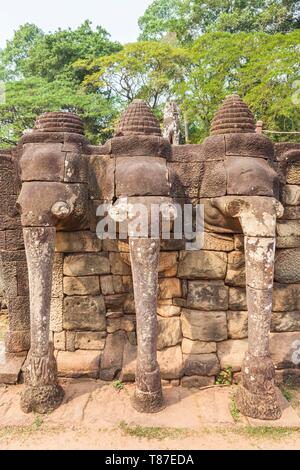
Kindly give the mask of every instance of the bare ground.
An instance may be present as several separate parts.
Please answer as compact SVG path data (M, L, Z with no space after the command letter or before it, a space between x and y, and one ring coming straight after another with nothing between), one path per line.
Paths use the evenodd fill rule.
M155 414L139 414L130 406L130 397L134 389L133 385L114 384L91 380L76 379L63 381L66 394L64 402L60 408L50 415L26 415L20 410L19 399L24 385L0 387L0 449L103 449L107 450L138 449L186 450L195 449L300 449L300 387L294 384L286 384L282 390L288 401L282 397L282 403L284 410L282 418L275 422L264 422L243 417L236 408L234 398L236 387L217 387L201 390L193 389L189 390L178 387L164 387L164 394L167 406L162 412Z

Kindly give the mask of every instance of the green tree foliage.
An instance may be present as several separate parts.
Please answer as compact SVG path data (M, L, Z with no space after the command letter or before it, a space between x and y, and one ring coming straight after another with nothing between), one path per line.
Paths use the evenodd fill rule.
M211 121L216 110L226 95L237 91L255 113L256 119L263 120L268 129L283 131L300 130L300 29L295 29L299 1L255 0L251 3L242 1L208 0L204 3L197 0L156 0L147 10L140 22L144 36L151 39L123 46L110 40L107 32L100 27L94 30L88 21L73 31L68 29L46 34L34 25L28 24L21 26L0 54L0 79L6 83L6 102L0 105L0 147L16 143L24 130L32 128L36 116L46 111L66 110L78 113L84 121L87 137L94 143L102 142L111 136L115 122L123 108L135 98L144 99L155 111L159 117L167 99L176 99L188 123L191 142L201 142L208 134ZM287 22L288 17L294 21ZM178 39L183 39L182 45Z
M155 0L139 20L141 32L140 40L149 40L158 39L170 32L176 33L178 40L183 43L189 43L203 33L220 31L236 33L241 32L256 32L260 31L273 34L279 32L287 32L300 27L300 0L254 0L250 1L245 0Z
M78 61L76 66L79 70L82 68L87 72L89 72L84 81L85 86L96 91L105 89L112 96L116 96L121 104L131 102L135 98L144 99L151 107L156 108L169 97L171 96L175 85L182 82L187 74L189 63L189 58L188 53L185 49L173 46L164 42L149 41L126 44L122 50L112 55L99 58L89 62L83 61Z
M19 28L12 40L7 42L6 48L0 53L0 77L6 84L6 102L0 106L0 145L16 142L24 129L31 128L37 115L47 111L67 110L76 112L81 116L85 123L87 135L93 141L105 140L112 133L111 122L115 116L116 112L114 99L101 90L91 93L80 85L85 77L84 70L75 70L73 65L79 58L87 60L95 56L100 57L106 54L110 54L121 49L121 44L110 41L108 33L100 26L93 30L90 22L87 21L75 30L59 30L53 33L45 34L34 25L27 24Z
M42 39L44 35L43 31L33 24L26 23L19 28L15 33L13 39L7 42L5 49L0 54L0 59L3 72L1 79L4 80L23 77L23 65L33 47L38 39Z
M291 131L300 129L299 106L293 99L295 91L293 87L300 75L300 29L287 34L245 33L234 34L228 33L209 33L202 36L196 41L190 49L191 70L186 81L177 85L176 92L182 108L186 113L190 122L192 141L198 142L208 135L210 123L217 108L227 94L238 92L255 113L255 117L264 121L267 128L271 130Z

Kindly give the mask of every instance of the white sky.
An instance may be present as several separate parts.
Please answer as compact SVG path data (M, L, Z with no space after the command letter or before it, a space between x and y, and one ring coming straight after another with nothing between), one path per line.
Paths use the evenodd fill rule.
M110 33L113 40L117 40L123 43L136 41L139 31L137 20L154 0L0 0L0 48L4 47L7 39L11 39L15 30L21 25L27 22L35 24L46 32L55 30L60 27L65 28L69 27L73 29L81 24L84 20L88 19L92 21L94 26L98 25L102 26Z

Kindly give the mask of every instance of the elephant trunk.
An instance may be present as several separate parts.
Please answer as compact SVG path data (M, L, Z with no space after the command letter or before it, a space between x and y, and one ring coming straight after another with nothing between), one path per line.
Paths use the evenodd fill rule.
M131 238L129 241L133 280L136 311L138 349L137 358L136 383L135 394L132 401L134 407L141 412L155 412L162 408L163 404L163 400L159 366L157 362L157 304L158 282L158 271L160 247L160 240L147 238Z

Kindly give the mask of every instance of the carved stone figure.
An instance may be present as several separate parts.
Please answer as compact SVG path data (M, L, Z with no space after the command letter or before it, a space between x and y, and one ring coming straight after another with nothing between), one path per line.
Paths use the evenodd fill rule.
M158 272L160 245L160 238L151 238L150 232L145 234L147 238L129 234L129 245L132 268L137 326L137 355L136 388L133 400L133 406L138 410L144 412L155 412L163 408L163 401L159 366L157 360L157 307L158 285ZM163 197L165 201L169 200L170 190L166 160L163 155L159 156L154 151L151 156L142 157L148 153L143 148L147 149L147 136L151 137L148 141L151 143L152 136L158 136L158 140L162 140L159 123L145 103L139 100L135 100L123 115L120 121L116 139L121 136L128 141L134 139L138 144L140 156L117 157L116 166L116 174L117 196L128 197L128 202L134 202L136 197L142 197L141 202L150 208L150 204L161 203Z
M226 155L225 161L227 188L227 195L213 199L212 206L216 207L225 217L238 219L242 228L245 239L246 281L248 316L248 351L243 364L242 380L237 399L239 407L243 414L256 418L267 419L275 419L282 416L274 381L275 371L270 357L269 344L269 335L271 323L275 250L276 220L283 215L283 208L277 199L279 182L277 174L270 164L273 154L267 142L263 145L255 131L254 119L247 107L236 94L227 98L213 120L211 130L212 135L224 135L225 139L227 135L234 135L235 139L230 141L230 155ZM247 149L246 155L239 156L241 148Z
M66 154L63 150L63 144L57 141L57 131L68 133L70 142L73 134L83 134L83 126L81 120L75 115L64 113L50 113L42 116L37 120L35 130L20 141L22 146L20 164L20 172L22 187L17 203L20 210L28 269L29 283L31 343L27 369L25 375L27 386L22 396L21 405L25 412L34 411L44 413L52 410L60 404L63 398L63 390L57 381L56 361L54 357L53 346L49 341L50 305L52 286L52 276L56 228L61 224L75 223L80 224L79 219L84 216L84 204L86 193L87 177L86 162L76 150L76 142L73 154Z
M225 99L212 122L211 135L200 145L179 145L178 107L171 102L166 109L164 138L157 119L143 101L135 100L122 115L115 136L103 145L93 146L86 140L81 119L72 113L47 113L38 118L33 131L23 136L17 148L0 152L0 252L2 277L9 314L6 351L17 370L12 374L8 369L12 362L0 366L0 382L17 383L21 368L25 371L26 387L21 400L23 411L43 413L54 410L63 400L63 390L58 382L58 376L85 376L103 380L128 380L137 382L131 404L140 412L156 412L164 407L161 378L185 386L211 386L220 370L235 361L235 371L240 371L246 348L237 400L241 412L254 418L275 419L281 416L273 362L280 368L297 369L298 320L295 314L299 309L300 256L299 251L300 185L299 144L274 144L261 132L255 132L254 118L247 106L236 94ZM163 223L154 234L150 229L154 215L150 212L151 204L170 206L175 201L184 209L184 204L204 204L204 247L191 252L183 239L164 239ZM122 222L130 229L122 239L97 239L98 226L106 215L97 213L106 203L110 220L117 222L116 233L120 237ZM146 231L138 224L139 214L132 209L135 203L146 210ZM276 242L279 250L274 262ZM276 288L273 295L274 269ZM231 356L236 349L240 357Z
M180 145L180 117L179 119L180 114L178 105L173 101L171 101L166 103L164 111L164 125L163 136L168 139L171 145Z

